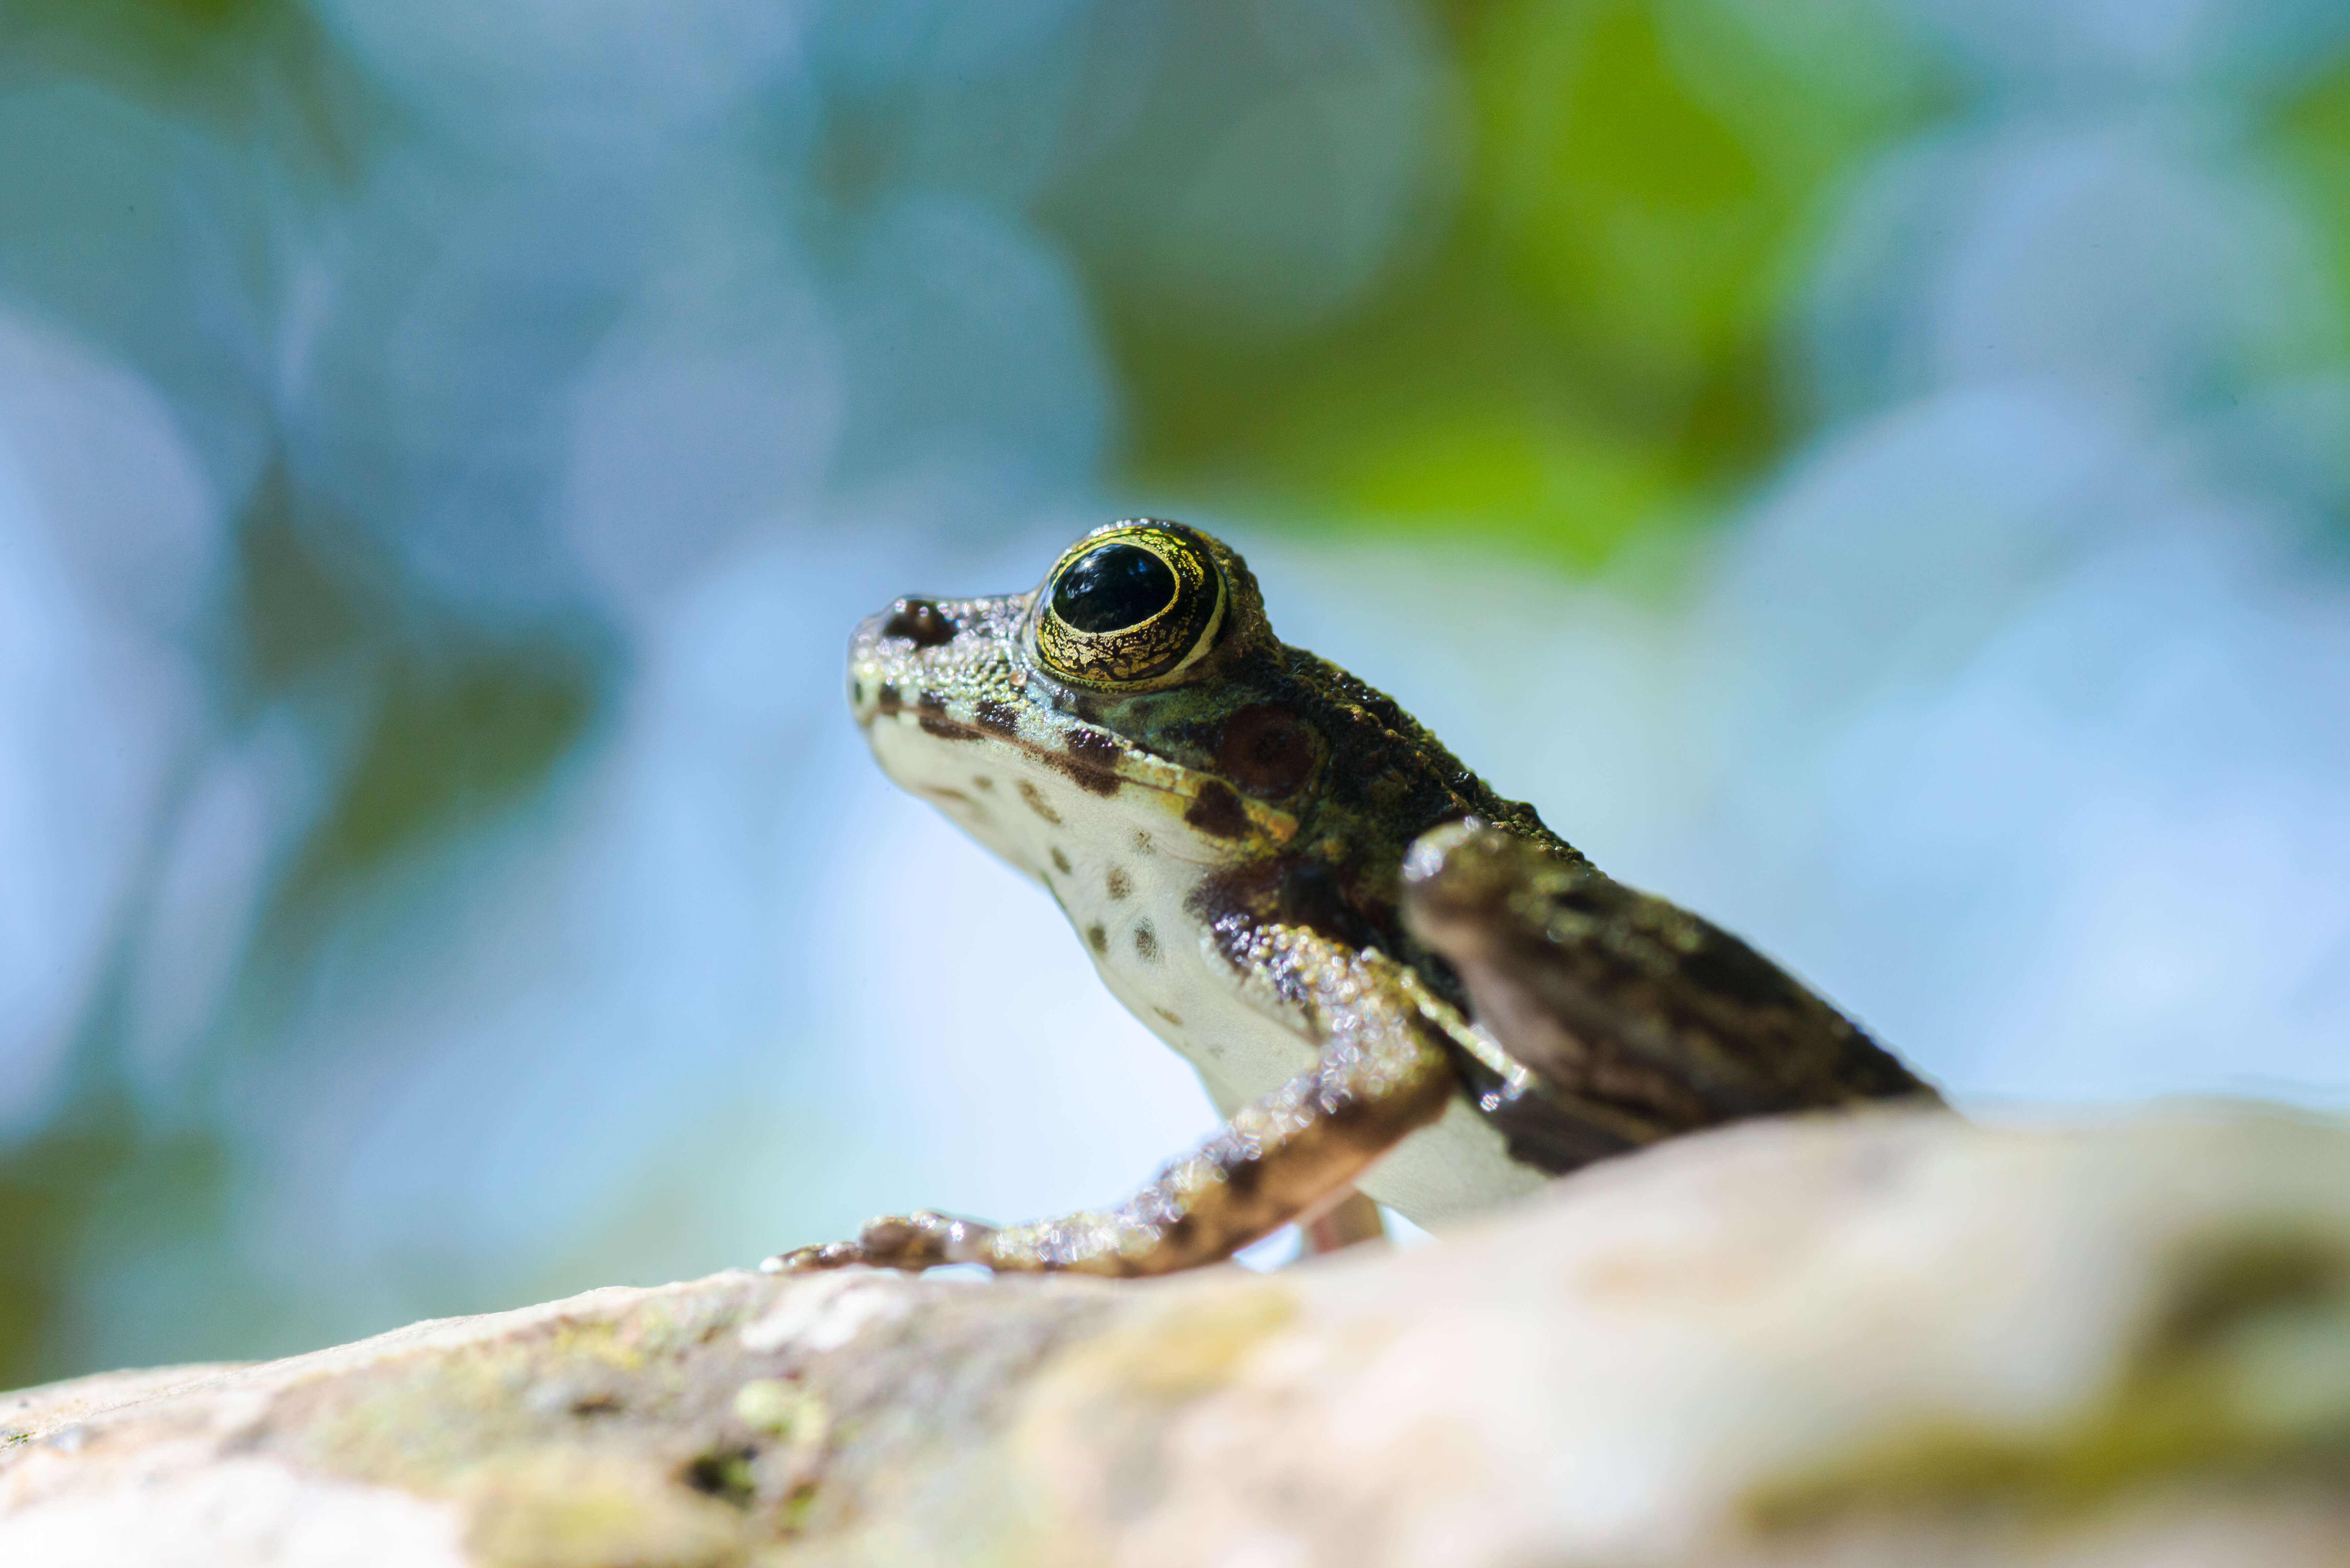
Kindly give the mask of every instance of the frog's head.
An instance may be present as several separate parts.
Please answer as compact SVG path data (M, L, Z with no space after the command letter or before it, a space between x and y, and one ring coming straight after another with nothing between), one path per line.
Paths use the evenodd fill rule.
M1377 946L1415 962L1424 954L1398 920L1401 861L1413 838L1438 824L1472 815L1516 832L1548 837L1529 807L1499 799L1386 696L1272 634L1255 581L1237 554L1206 535L1177 524L1139 519L1096 529L1066 551L1034 591L995 598L904 598L858 628L850 652L850 703L885 771L1052 890L1110 973L1128 950L1149 961L1175 923L1211 927L1230 912L1299 923L1356 946Z
M1237 555L1210 536L1175 523L1129 520L1093 531L1063 554L1037 588L1019 595L964 599L907 597L861 624L850 645L849 699L879 763L897 783L934 804L1006 859L1058 891L1084 866L1114 888L1137 878L1135 859L1157 857L1196 867L1232 863L1276 850L1297 833L1298 809L1324 759L1308 728L1274 718L1260 688L1282 663L1253 578Z

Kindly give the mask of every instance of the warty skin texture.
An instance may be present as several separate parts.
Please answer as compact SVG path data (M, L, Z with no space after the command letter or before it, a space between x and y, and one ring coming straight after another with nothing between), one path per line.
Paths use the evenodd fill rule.
M1502 799L1386 696L1274 635L1246 564L1218 540L1177 524L1110 524L1075 545L1035 591L991 598L906 598L860 625L850 646L848 699L881 766L1055 896L1119 1000L1198 1067L1227 1125L1119 1207L999 1229L932 1212L874 1220L856 1241L804 1249L771 1262L789 1268L976 1262L1000 1269L1152 1274L1207 1262L1363 1189L1420 1222L1440 1227L1590 1161L1734 1116L1932 1092L1783 971L1696 916L1608 880L1522 804ZM1178 564L1168 609L1085 670L1068 661L1112 640L1073 634L1054 586L1091 552L1135 540ZM1147 642L1178 618L1187 648Z

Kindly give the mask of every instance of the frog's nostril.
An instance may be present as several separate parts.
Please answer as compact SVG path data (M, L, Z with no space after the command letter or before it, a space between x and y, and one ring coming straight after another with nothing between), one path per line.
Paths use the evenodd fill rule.
M884 636L907 639L918 648L934 647L951 640L959 630L954 622L941 611L936 604L927 599L910 598L900 600L882 629Z

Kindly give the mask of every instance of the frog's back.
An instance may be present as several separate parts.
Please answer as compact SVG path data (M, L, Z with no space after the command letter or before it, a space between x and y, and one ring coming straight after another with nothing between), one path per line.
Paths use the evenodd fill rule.
M1208 919L1253 895L1251 911L1396 956L1472 1025L1475 1040L1452 1047L1462 1104L1439 1127L1413 1136L1364 1187L1405 1213L1442 1218L1521 1190L1534 1181L1687 1131L1744 1116L1884 1098L1935 1099L1932 1089L1805 985L1735 936L1664 900L1616 883L1544 823L1533 805L1501 796L1388 695L1309 651L1283 649L1301 707L1329 742L1330 774L1290 855L1203 887Z

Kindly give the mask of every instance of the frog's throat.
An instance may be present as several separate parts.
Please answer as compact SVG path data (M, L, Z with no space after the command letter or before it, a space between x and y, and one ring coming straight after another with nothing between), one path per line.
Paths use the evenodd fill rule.
M1049 823L1060 815L1052 799L1071 794L1115 805L1144 826L1170 834L1169 849L1192 839L1197 852L1182 857L1206 864L1259 854L1289 844L1299 828L1296 815L1241 794L1222 780L1172 763L1075 719L989 701L960 701L927 691L911 701L892 696L876 703L867 732L878 761L897 783L940 805L1003 853L997 836L981 830L969 817L990 810L977 796L999 793L996 777L1008 772L1026 809Z

